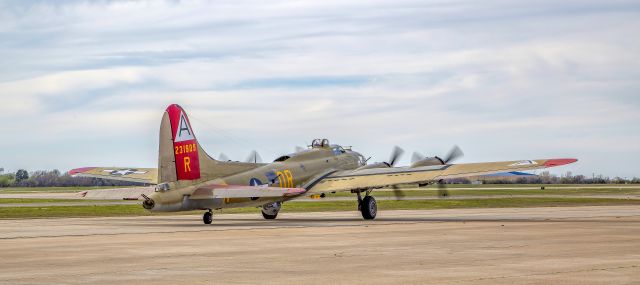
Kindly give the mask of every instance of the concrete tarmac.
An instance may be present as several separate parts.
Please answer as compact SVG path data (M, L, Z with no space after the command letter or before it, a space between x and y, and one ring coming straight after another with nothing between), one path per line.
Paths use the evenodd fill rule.
M608 199L640 200L640 195L632 194L615 195L611 194L583 195L558 195L549 194L545 195L478 195L450 196L445 198L428 196L404 197L397 198L393 197L376 197L376 201L393 200L440 200L444 199L449 200L465 200L488 199L517 198L585 198ZM89 206L93 205L97 206L124 205L141 204L141 201L129 200L120 201L112 200L98 200L84 201L78 200L81 202L73 202L69 201L63 202L48 202L26 203L0 203L0 208L25 207L40 207L63 206ZM355 197L327 197L319 199L307 197L299 197L286 203L305 202L317 202L340 201L354 201ZM33 196L23 197L19 194L12 194L13 198L30 199L34 198ZM0 198L9 198L10 195L0 196Z
M324 284L631 284L640 284L640 206L603 206L599 207L572 207L398 211L380 211L376 221L363 221L358 212L282 213L277 220L266 221L258 214L216 215L213 225L203 225L200 216L188 215L137 217L0 220L0 284Z

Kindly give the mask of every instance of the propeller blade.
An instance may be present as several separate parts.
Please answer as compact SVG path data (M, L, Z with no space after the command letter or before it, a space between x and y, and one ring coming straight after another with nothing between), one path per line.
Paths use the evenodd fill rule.
M252 150L251 152L245 161L248 163L262 163L262 159L256 150Z
M417 152L414 152L411 159L411 162L414 163L418 161L420 161L426 158L425 156Z
M456 145L449 151L449 152L446 157L443 161L446 164L455 160L463 156L464 156L464 154L460 148Z
M449 197L449 192L447 189L445 182L442 179L438 181L438 191L437 191L439 199L440 198L445 198Z
M393 167L397 162L400 158L404 152L404 150L397 146L395 146L392 152L389 160L387 164L391 167Z
M230 160L227 155L223 154L225 153L220 153L219 158L220 161L230 161Z
M393 192L396 200L400 200L405 197L405 195L400 189L398 186L399 185L392 185Z

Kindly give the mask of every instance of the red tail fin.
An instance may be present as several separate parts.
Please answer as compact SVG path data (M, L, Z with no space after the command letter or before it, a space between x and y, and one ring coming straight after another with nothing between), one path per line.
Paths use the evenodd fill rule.
M195 180L200 178L200 165L198 151L198 144L189 120L184 110L178 104L171 104L166 110L169 116L173 143L173 150L175 161L175 168L177 176L177 180Z

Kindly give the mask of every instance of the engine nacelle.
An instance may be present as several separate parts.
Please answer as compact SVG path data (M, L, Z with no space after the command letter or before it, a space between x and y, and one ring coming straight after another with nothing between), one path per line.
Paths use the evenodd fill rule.
M388 163L384 162L375 162L377 163L368 164L360 167L355 170L359 170L368 169L383 168L387 168L391 167Z
M411 164L411 168L426 166L440 165L444 165L445 164L443 160L440 158L436 156L434 157L428 157L421 160L415 162Z

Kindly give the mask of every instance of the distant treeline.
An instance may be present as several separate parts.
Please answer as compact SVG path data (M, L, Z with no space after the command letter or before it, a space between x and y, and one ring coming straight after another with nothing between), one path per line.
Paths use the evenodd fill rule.
M62 173L58 170L26 172L23 168L14 173L5 173L0 172L0 187L63 187L86 186L124 186L141 185L140 183L121 181L98 179L100 178L77 177L73 177L66 173Z
M66 173L62 173L57 170L28 172L22 169L14 173L6 173L5 175L0 167L0 187L63 187L86 186L128 186L141 185L140 183L83 177L73 177ZM630 179L617 177L613 178L598 176L587 177L583 175L572 175L571 171L561 176L550 174L547 170L539 175L533 176L480 176L447 180L447 183L464 184L470 184L476 182L480 182L484 184L640 184L640 178L635 177Z
M593 175L589 177L582 175L574 175L570 172L560 176L551 174L547 171L545 171L538 175L524 176L479 176L466 178L452 179L448 181L448 183L469 184L476 182L480 182L483 184L640 184L640 178L636 177L630 178L626 178L616 177L612 178L599 175Z

